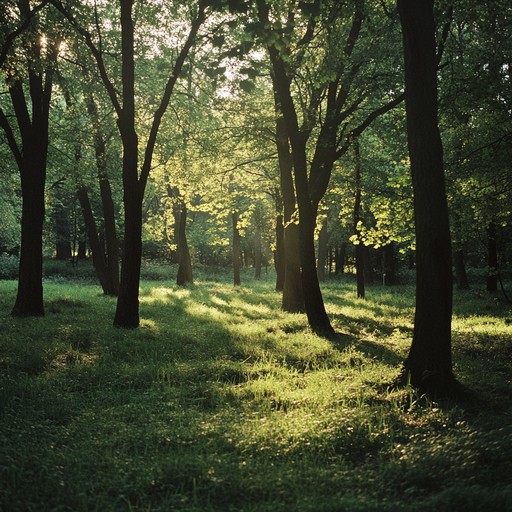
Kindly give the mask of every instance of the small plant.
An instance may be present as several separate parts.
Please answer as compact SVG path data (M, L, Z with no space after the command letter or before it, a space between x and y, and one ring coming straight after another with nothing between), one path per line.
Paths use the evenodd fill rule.
M16 256L2 253L0 256L0 280L8 280L17 279L19 270L19 258Z

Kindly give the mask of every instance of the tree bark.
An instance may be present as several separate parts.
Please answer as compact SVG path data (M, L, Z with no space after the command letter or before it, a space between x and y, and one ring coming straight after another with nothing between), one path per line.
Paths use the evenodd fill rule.
M326 217L319 232L318 241L318 253L317 270L319 281L325 281L326 277L326 269L328 254L328 246L329 234L327 228L327 219Z
M296 200L293 179L293 163L290 150L288 134L285 120L282 113L275 79L273 80L276 120L276 143L278 155L280 178L280 184L283 203L284 238L284 265L285 269L283 286L282 309L288 312L305 312L301 276L301 267L299 251L299 243L298 226L295 221L296 211Z
M112 285L107 262L101 241L98 235L97 228L86 187L82 185L77 189L77 194L82 211L87 234L92 253L93 263L98 279L105 295L113 295Z
M437 118L437 63L433 9L433 0L397 0L403 35L405 74L405 87L408 139L414 195L414 211L417 249L416 254L416 305L413 340L404 368L412 385L423 391L438 394L447 393L454 380L452 370L451 347L452 285L451 250L448 210L445 190L443 164L443 153Z
M21 80L16 72L7 71L10 95L21 139L21 146L17 141L8 119L0 108L0 123L5 133L8 144L16 161L21 176L22 206L20 260L17 296L12 312L12 316L44 316L42 274L42 232L45 213L45 187L48 146L49 112L53 83L53 69L57 56L57 43L53 41L48 49L51 53L49 66L41 70L36 69L41 63L41 45L40 38L36 36L29 50L32 68L27 71L30 100L26 100L24 89ZM33 16L28 0L21 0L18 4L22 20L26 22ZM36 33L37 27L29 28Z
M308 168L306 152L306 141L299 129L297 116L291 95L289 79L286 74L285 65L275 47L269 47L269 52L273 67L274 77L280 105L286 125L287 132L292 151L293 170L299 215L299 250L301 266L301 278L304 297L304 303L309 325L316 334L327 336L335 334L326 312L316 269L316 255L314 241L314 233L316 222L316 210L317 204L313 205L310 196L308 180Z
M20 258L17 296L11 315L20 317L33 316L44 316L42 274L42 234L45 211L44 192L46 173L46 166L47 142L44 135L40 136L34 133L31 141L24 144L23 166L20 170L21 176L22 204L21 235Z
M275 231L276 245L274 260L276 272L276 283L275 290L282 293L284 287L285 273L285 259L284 236L284 232L283 215L279 213L276 217Z

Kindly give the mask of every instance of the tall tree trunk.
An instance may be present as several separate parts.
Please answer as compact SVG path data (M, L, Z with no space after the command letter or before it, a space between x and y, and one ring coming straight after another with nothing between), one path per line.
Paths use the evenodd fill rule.
M12 316L44 316L42 274L42 231L45 212L44 193L46 170L46 151L38 152L40 145L48 147L43 141L38 141L38 136L34 133L34 147L24 146L23 166L21 172L22 208L20 257L18 287L16 299L12 312Z
M322 224L318 238L318 253L317 270L319 281L324 281L326 277L326 268L328 253L328 244L329 236L327 228L327 219L326 217Z
M103 246L98 235L98 231L92 210L87 189L83 184L77 189L77 194L82 211L87 234L92 253L93 263L98 279L105 295L114 295L114 291L112 288L112 284Z
M123 176L123 200L125 212L124 247L119 292L114 320L114 326L133 328L139 327L139 289L142 249L142 205L143 187L139 184L138 173L138 139L135 127L135 75L134 52L134 26L132 18L133 0L121 0L121 30L122 76L122 108L119 112L118 125L121 136L123 148L122 172Z
M10 80L9 91L21 137L22 147L18 146L8 119L0 108L0 123L5 133L8 145L13 153L20 172L22 197L22 218L19 274L17 296L12 312L12 316L44 316L42 274L42 232L45 213L45 188L48 145L49 112L53 81L53 66L57 56L57 45L50 43L51 63L44 72L28 69L28 86L30 97L31 116L22 83L17 76L7 76ZM28 50L35 66L40 63L41 51L40 37ZM29 2L24 0L19 2L21 18L26 19L31 15Z
M280 184L283 203L284 243L285 272L284 277L282 303L282 310L289 312L305 312L301 277L298 226L294 218L296 214L296 202L293 179L293 165L285 119L282 114L276 84L273 78L276 119L276 143L278 155L280 176Z
M402 28L404 49L406 106L408 139L414 195L414 210L417 248L416 253L416 304L413 339L409 354L403 365L412 385L424 391L439 394L447 392L454 381L452 370L451 345L452 285L451 246L448 211L444 181L442 145L438 127L437 108L437 61L435 39L435 26L433 14L433 0L397 0Z
M232 258L234 278L234 285L237 286L241 284L240 269L241 267L240 236L238 228L238 213L233 211L231 215L232 227Z
M186 234L187 207L184 201L182 201L181 206L178 225L178 238L177 242L178 246L178 256L179 262L176 285L183 286L193 282L191 258L188 244Z
M309 325L315 333L324 336L331 336L334 332L326 312L316 269L316 257L314 241L314 233L316 222L317 204L313 205L311 201L308 180L308 166L306 154L306 142L298 127L298 120L291 95L290 86L284 64L275 48L270 46L269 50L274 72L274 80L279 98L279 102L286 124L286 128L292 151L293 170L299 215L299 250L301 266L301 277L305 308Z
M496 235L496 226L494 222L491 222L487 229L487 266L488 270L486 282L486 291L493 292L497 291L498 279L498 256Z
M276 243L274 258L276 273L276 285L275 287L276 291L282 292L284 287L285 275L285 259L284 236L284 232L283 215L279 213L276 217L275 231Z

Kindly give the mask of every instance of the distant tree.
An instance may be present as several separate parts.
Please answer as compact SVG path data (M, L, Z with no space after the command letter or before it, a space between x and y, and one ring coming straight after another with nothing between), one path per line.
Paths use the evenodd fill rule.
M452 282L451 245L448 212L444 181L443 152L438 125L437 102L437 74L438 58L436 52L433 0L397 0L403 34L407 128L414 196L414 212L417 248L416 253L416 304L413 339L409 354L405 362L405 370L413 386L429 392L440 393L447 392L453 382L451 350Z

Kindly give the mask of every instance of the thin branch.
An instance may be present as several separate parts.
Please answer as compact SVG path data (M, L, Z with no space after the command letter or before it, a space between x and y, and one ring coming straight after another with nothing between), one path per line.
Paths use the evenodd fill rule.
M184 63L190 50L194 43L200 27L206 18L205 14L206 4L201 2L197 16L192 23L189 34L176 60L172 71L168 80L159 106L155 113L147 144L139 182L141 193L145 190L151 167L151 163L158 132L162 118L169 104L172 93L177 80L180 74Z
M122 107L119 101L118 94L113 84L109 79L103 59L102 53L95 45L91 35L88 31L81 27L71 12L66 9L60 0L48 0L70 23L73 27L83 38L86 45L88 46L96 61L100 76L110 98L118 117L122 117Z
M8 120L3 110L0 107L0 125L3 129L9 146L18 166L19 170L23 167L22 155L17 143L13 132Z
M8 53L15 39L29 27L30 23L37 12L41 10L47 5L49 0L44 0L38 5L34 7L21 25L7 36L2 46L0 53L0 67L4 67L3 66L7 58Z
M339 159L349 148L354 140L361 135L361 134L376 118L384 114L405 100L405 93L403 93L381 107L375 110L370 114L366 118L363 122L351 131L345 139L345 143L336 151L336 159Z

